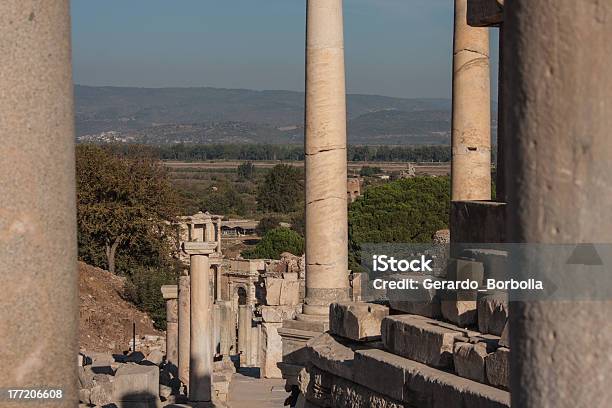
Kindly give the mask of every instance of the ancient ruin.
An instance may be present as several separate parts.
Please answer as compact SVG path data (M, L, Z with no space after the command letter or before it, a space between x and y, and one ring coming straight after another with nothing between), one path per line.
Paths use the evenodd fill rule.
M306 254L284 254L280 260L224 259L221 251L222 217L201 213L182 219L178 229L185 272L176 285L161 287L167 305L168 327L165 338L142 339L142 351L118 356L77 354L77 327L74 144L69 1L4 0L0 6L0 108L0 154L0 258L5 280L0 327L4 367L0 372L0 388L61 388L64 397L52 406L73 407L80 404L151 407L162 404L180 406L225 406L235 365L260 368L262 377L286 379L287 403L297 407L600 407L609 406L612 339L610 327L611 301L509 301L507 292L481 293L477 290L424 290L419 301L396 299L388 292L373 300L368 277L348 271L346 124L342 0L308 0L306 55ZM452 200L449 231L436 234L435 243L452 243L444 278L478 281L503 273L509 254L485 247L492 243L604 243L610 240L610 199L612 142L607 134L612 127L612 77L609 73L612 3L604 1L527 2L523 0L455 0L453 83ZM502 43L497 184L497 201L491 201L491 160L488 31L486 27L500 27ZM21 406L10 400L5 406Z

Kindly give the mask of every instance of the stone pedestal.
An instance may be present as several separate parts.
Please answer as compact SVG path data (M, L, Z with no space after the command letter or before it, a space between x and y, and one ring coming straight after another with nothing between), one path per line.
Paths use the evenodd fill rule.
M178 289L177 285L164 285L161 289L163 297L166 301L166 320L167 324L166 335L166 358L168 362L178 367L178 306Z
M453 72L452 142L452 161L451 180L453 201L491 200L491 116L489 38L488 28L470 27L467 22L467 0L455 0L455 14Z
M73 88L71 66L69 0L43 2L28 0L5 0L0 3L0 183L0 272L3 278L0 308L3 312L0 322L0 341L3 368L0 372L0 386L15 388L62 388L64 398L52 404L57 407L73 407L78 404L75 362L78 351L78 289L75 193ZM22 402L3 400L2 405L21 406Z
M190 347L190 276L180 276L178 286L178 334L179 338L178 349L178 356L179 378L183 384L189 385L189 369Z
M305 233L306 239L306 294L304 314L328 316L330 302L349 299L348 266L347 175L345 79L342 0L309 0L307 10L305 147L306 219Z
M190 338L189 398L191 403L199 404L210 403L212 396L213 354L213 309L210 279L210 264L209 255L214 252L216 242L184 242L183 249L190 257L190 311L191 315Z

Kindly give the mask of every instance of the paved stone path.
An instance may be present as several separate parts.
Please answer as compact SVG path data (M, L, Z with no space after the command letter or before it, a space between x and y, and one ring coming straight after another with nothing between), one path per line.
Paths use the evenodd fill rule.
M255 378L255 371L248 371L243 369L234 374L229 391L231 408L282 408L285 400L289 395L284 389L285 380L279 379L273 379Z

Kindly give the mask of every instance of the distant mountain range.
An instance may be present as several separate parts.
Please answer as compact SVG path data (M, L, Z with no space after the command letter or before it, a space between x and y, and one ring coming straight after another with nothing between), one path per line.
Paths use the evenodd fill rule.
M102 142L117 141L155 144L178 143L301 143L303 139L303 121L304 93L287 91L258 91L239 89L199 88L153 88L97 87L75 85L77 140ZM408 99L369 95L350 94L347 99L349 123L349 142L355 144L448 144L450 137L451 102L446 99Z

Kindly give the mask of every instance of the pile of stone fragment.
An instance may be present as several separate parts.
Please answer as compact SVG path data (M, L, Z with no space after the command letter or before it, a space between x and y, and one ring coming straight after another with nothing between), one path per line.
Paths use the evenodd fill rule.
M131 351L134 342L129 344L130 351L123 354L116 354L96 352L81 352L78 356L79 396L80 407L130 407L135 406L157 408L187 401L186 388L178 378L178 368L165 360L165 340L163 336L146 335L136 339L136 351ZM231 378L231 373L225 373L235 368L215 362L215 377ZM219 394L227 394L229 386L229 379L218 387Z

